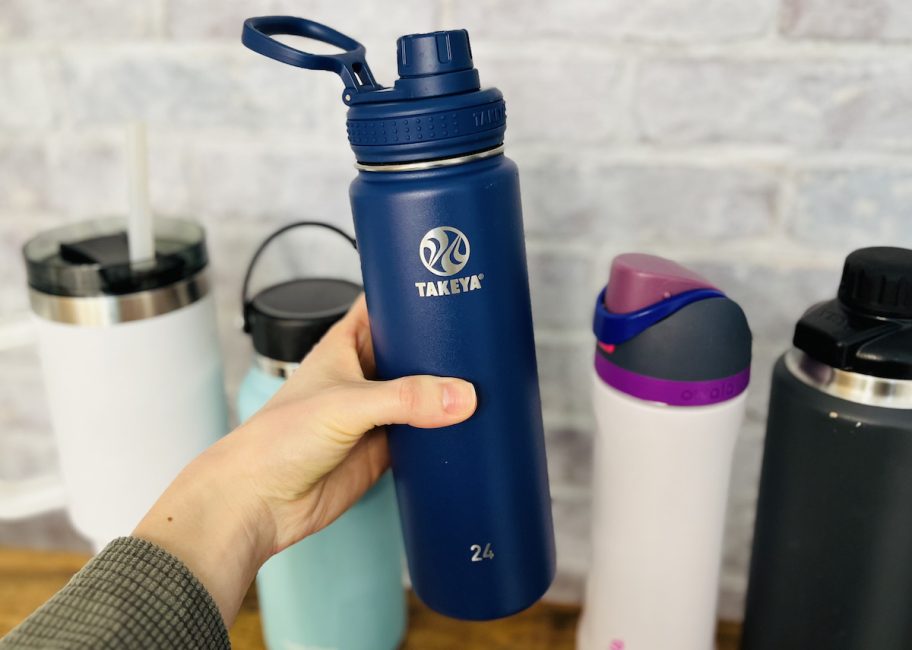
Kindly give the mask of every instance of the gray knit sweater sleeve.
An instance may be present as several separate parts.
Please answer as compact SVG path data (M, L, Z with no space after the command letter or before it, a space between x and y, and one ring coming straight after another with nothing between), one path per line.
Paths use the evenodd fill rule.
M219 611L206 589L179 560L154 544L137 538L119 538L111 543L72 578L65 587L0 641L0 650L41 649L53 650L90 649L175 649L225 650L230 648L228 634Z

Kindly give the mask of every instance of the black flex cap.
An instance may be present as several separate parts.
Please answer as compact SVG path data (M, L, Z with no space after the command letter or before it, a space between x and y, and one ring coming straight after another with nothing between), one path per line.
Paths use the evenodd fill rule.
M874 247L855 251L847 257L838 293L839 300L849 308L863 313L890 318L912 319L912 251L906 249L891 247Z
M846 259L837 299L813 306L796 325L794 344L813 358L834 368L885 378L912 379L912 250L889 247L876 247L857 250Z
M204 232L201 226L191 221L158 217L155 221L155 260L134 265L130 262L125 219L111 218L75 223L41 233L26 243L23 249L29 286L42 293L73 297L89 297L105 295L121 295L157 289L186 279L201 271L208 261Z
M308 278L288 281L263 289L248 302L246 315L254 347L258 354L278 361L295 363L301 361L332 325L343 317L362 290L360 285L341 279Z

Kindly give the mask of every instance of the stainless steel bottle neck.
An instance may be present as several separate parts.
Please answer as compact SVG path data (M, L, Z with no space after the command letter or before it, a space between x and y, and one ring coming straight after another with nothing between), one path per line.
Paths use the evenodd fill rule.
M912 380L891 379L860 374L833 368L814 359L798 349L793 349L785 354L786 367L796 378L811 387L838 398L857 403L877 407L899 409L912 409Z
M146 319L162 315L189 305L205 297L209 292L209 283L206 271L202 270L193 276L163 287L121 295L106 295L79 297L54 295L30 289L30 304L36 315L47 320L74 325L99 327Z
M373 164L356 162L355 166L357 170L375 172L395 172L422 171L437 168L465 164L503 154L504 150L504 144L493 148L456 157L432 160L393 164Z
M256 353L254 360L256 367L268 375L284 379L289 378L297 369L301 364L297 362L288 362L278 360Z

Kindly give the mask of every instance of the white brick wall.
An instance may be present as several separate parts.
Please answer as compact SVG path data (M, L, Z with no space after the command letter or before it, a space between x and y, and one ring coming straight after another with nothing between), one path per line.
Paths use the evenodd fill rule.
M791 38L808 38L858 40L909 41L912 36L912 6L902 0L784 0L780 16L780 23L783 34Z
M806 306L835 292L842 256L853 248L878 242L912 246L912 9L903 0L477 0L336 1L326 0L137 0L127 3L110 0L6 0L0 12L0 252L0 317L21 315L27 306L18 248L30 234L57 223L124 211L122 122L142 117L150 126L152 200L159 213L199 217L209 229L229 387L233 392L248 362L248 343L236 328L238 282L254 242L281 222L317 216L350 227L346 190L352 171L338 80L277 65L247 51L238 43L241 18L258 13L295 13L326 21L367 43L373 70L382 81L392 81L395 37L401 33L463 26L469 28L482 81L504 89L510 108L508 145L522 172L529 257L562 570L553 597L577 599L586 565L592 421L588 401L591 305L614 253L636 249L667 255L691 264L727 289L748 311L756 337L754 380L748 419L736 456L722 591L722 615L736 619L741 611L771 364L788 343L794 322ZM0 372L0 479L53 468L55 460L32 353L4 353ZM356 274L353 256L323 240L296 239L281 246L263 277L278 277L282 261L300 271L322 268ZM23 525L0 525L0 542L69 546L79 542L58 516Z

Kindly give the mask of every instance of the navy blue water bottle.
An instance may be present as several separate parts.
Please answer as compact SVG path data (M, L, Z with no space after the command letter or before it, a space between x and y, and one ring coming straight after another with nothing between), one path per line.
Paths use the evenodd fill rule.
M548 588L555 573L555 552L525 254L517 165L504 156L505 107L501 91L481 88L465 29L404 36L397 41L399 78L390 89L377 84L366 62L363 45L319 23L292 17L261 17L246 20L242 40L248 48L293 66L336 72L344 81L343 101L349 106L347 128L359 172L350 190L378 372L383 379L419 374L461 377L475 384L479 402L475 415L462 424L431 431L396 425L389 429L390 450L411 577L416 594L434 610L457 618L485 620L513 614L536 602ZM276 35L303 36L339 47L345 53L329 56L308 54L272 39Z

